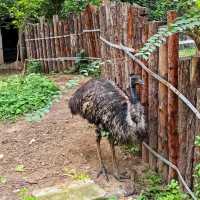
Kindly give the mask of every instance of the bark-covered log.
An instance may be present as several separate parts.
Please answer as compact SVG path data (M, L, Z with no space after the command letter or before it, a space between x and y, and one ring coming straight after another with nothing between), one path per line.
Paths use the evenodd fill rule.
M149 104L148 121L149 141L149 145L155 150L157 151L158 141L158 81L153 78L154 77L149 76L149 81L148 86L149 84L148 99ZM154 52L150 57L148 62L149 70L150 68L153 72L158 73L158 52ZM153 22L149 24L149 37L153 35L157 32L158 24L155 22ZM150 152L149 154L149 164L152 169L157 169L157 160Z
M178 97L170 90L168 90L168 136L169 156L169 160L174 164L177 166L178 162L179 143L178 136ZM178 54L179 44L179 39L178 34L173 34L175 35L170 36L168 40L168 80L173 86L177 88L178 84L178 68L179 58ZM176 18L176 13L175 11L171 11L169 12L168 13L168 24L173 23ZM172 169L170 167L169 172L168 179L170 180L176 176L176 172Z

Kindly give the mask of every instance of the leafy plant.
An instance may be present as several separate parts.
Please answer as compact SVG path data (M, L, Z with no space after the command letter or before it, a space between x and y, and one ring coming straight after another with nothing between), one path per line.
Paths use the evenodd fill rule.
M99 6L101 2L101 0L65 0L62 7L64 8L61 11L61 15L64 16L69 13L72 12L78 13L82 11L86 8L86 6L90 4Z
M182 200L186 199L188 200L190 198L187 195L182 192L178 183L176 180L172 180L167 186L163 188L159 185L152 185L136 199L139 200Z
M80 80L77 79L71 79L73 80L69 80L66 84L66 87L67 89L71 89L78 85L78 81Z
M0 184L5 184L7 182L7 178L3 176L0 176Z
M194 0L196 1L190 0L185 0L177 1L173 0L174 4L178 7L178 9L182 15L181 17L177 18L177 19L174 23L163 26L161 26L156 34L149 38L144 47L139 50L139 53L136 54L136 56L140 56L144 59L147 60L151 54L152 53L159 47L164 43L166 42L166 38L171 35L175 33L180 33L178 32L184 33L188 35L195 41L198 51L200 51L200 11L200 0Z
M93 61L93 62L86 57L86 54L84 50L81 51L81 52L77 54L77 58L75 62L75 69L74 71L79 73L85 76L88 76L99 77L101 72L100 69L100 62L98 61Z
M110 134L109 131L104 129L104 130L101 131L101 136L107 138L108 138Z
M76 169L72 169L64 168L64 175L71 177L73 180L88 180L90 178L89 175L84 172L80 172L75 170Z
M132 4L137 4L141 6L146 7L148 10L149 15L151 20L166 20L166 14L167 10L174 9L176 8L176 5L173 0L114 0L112 1L117 1L128 2Z
M16 117L21 116L28 113L32 113L41 109L45 108L53 99L56 96L60 94L58 87L54 83L43 76L34 74L31 74L26 76L13 76L6 79L0 80L0 120L16 119Z
M194 56L196 54L197 50L196 48L186 48L179 51L179 56L182 57L187 57Z
M37 200L39 199L29 194L29 192L27 188L21 188L19 194L19 198L22 200Z
M137 144L128 144L130 145L126 145L122 146L123 151L124 151L131 154L135 155L139 153L140 151L140 150Z
M15 169L16 172L24 172L25 171L24 166L25 165L20 165L22 164L18 165L17 165Z
M26 72L27 74L36 73L41 73L42 67L42 65L40 61L32 60L33 61L29 61L27 64L26 68Z

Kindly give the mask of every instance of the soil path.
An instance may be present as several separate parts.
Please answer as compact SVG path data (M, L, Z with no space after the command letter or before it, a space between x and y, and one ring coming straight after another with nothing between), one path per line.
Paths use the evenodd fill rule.
M117 182L114 178L110 177L110 182L107 183L103 177L96 179L96 174L98 170L98 160L96 152L95 136L94 127L90 125L85 121L79 117L72 117L66 103L77 87L65 93L59 102L54 103L49 113L39 122L35 123L31 123L21 119L14 123L0 123L0 176L6 177L7 181L5 184L0 184L0 200L17 200L17 192L21 187L26 187L30 190L46 187L72 180L70 177L64 175L64 168L73 169L79 171L83 171L89 174L91 178L107 191L112 192L122 189L131 184ZM135 170L142 171L144 168L138 158L131 158L118 150L118 154L120 165L120 169L126 170L134 174ZM102 144L103 156L109 171L111 171L111 154L107 142L104 140ZM58 75L53 77L53 78L59 86L64 86L68 80L73 78L73 76L63 75ZM16 172L15 167L20 164L25 166L24 172ZM82 80L81 84L85 82L87 80Z

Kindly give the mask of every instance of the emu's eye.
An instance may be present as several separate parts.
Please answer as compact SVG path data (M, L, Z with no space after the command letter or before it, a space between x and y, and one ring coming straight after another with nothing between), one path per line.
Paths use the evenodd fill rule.
M137 123L138 121L139 123L139 117L136 115L134 115L131 117L133 121Z

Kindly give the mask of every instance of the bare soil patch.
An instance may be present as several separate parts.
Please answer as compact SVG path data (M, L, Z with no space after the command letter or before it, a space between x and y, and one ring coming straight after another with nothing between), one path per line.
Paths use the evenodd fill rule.
M72 117L67 105L68 99L77 87L66 92L62 97L60 101L54 103L50 111L40 122L34 123L28 122L23 118L14 123L9 122L5 123L0 123L0 154L3 154L3 158L0 158L0 176L6 177L7 181L5 184L0 184L0 200L14 200L18 199L16 192L23 187L27 187L31 191L35 189L52 186L56 184L63 183L71 180L71 178L64 175L64 168L74 169L88 173L90 177L108 192L115 192L126 187L132 186L133 182L131 181L120 183L111 177L109 183L101 176L98 180L96 176L99 166L96 150L95 135L95 128L79 117ZM140 174L145 170L145 166L141 162L139 158L126 155L118 148L118 156L120 167L120 169L128 171L132 175L132 179L140 179ZM110 150L106 140L102 142L103 155L108 169L112 173L112 167ZM73 76L67 75L57 75L50 78L54 79L59 86L64 86L68 80L73 78ZM16 172L15 167L20 164L24 165L24 172ZM81 84L87 80L81 80ZM139 189L136 186L136 193Z

